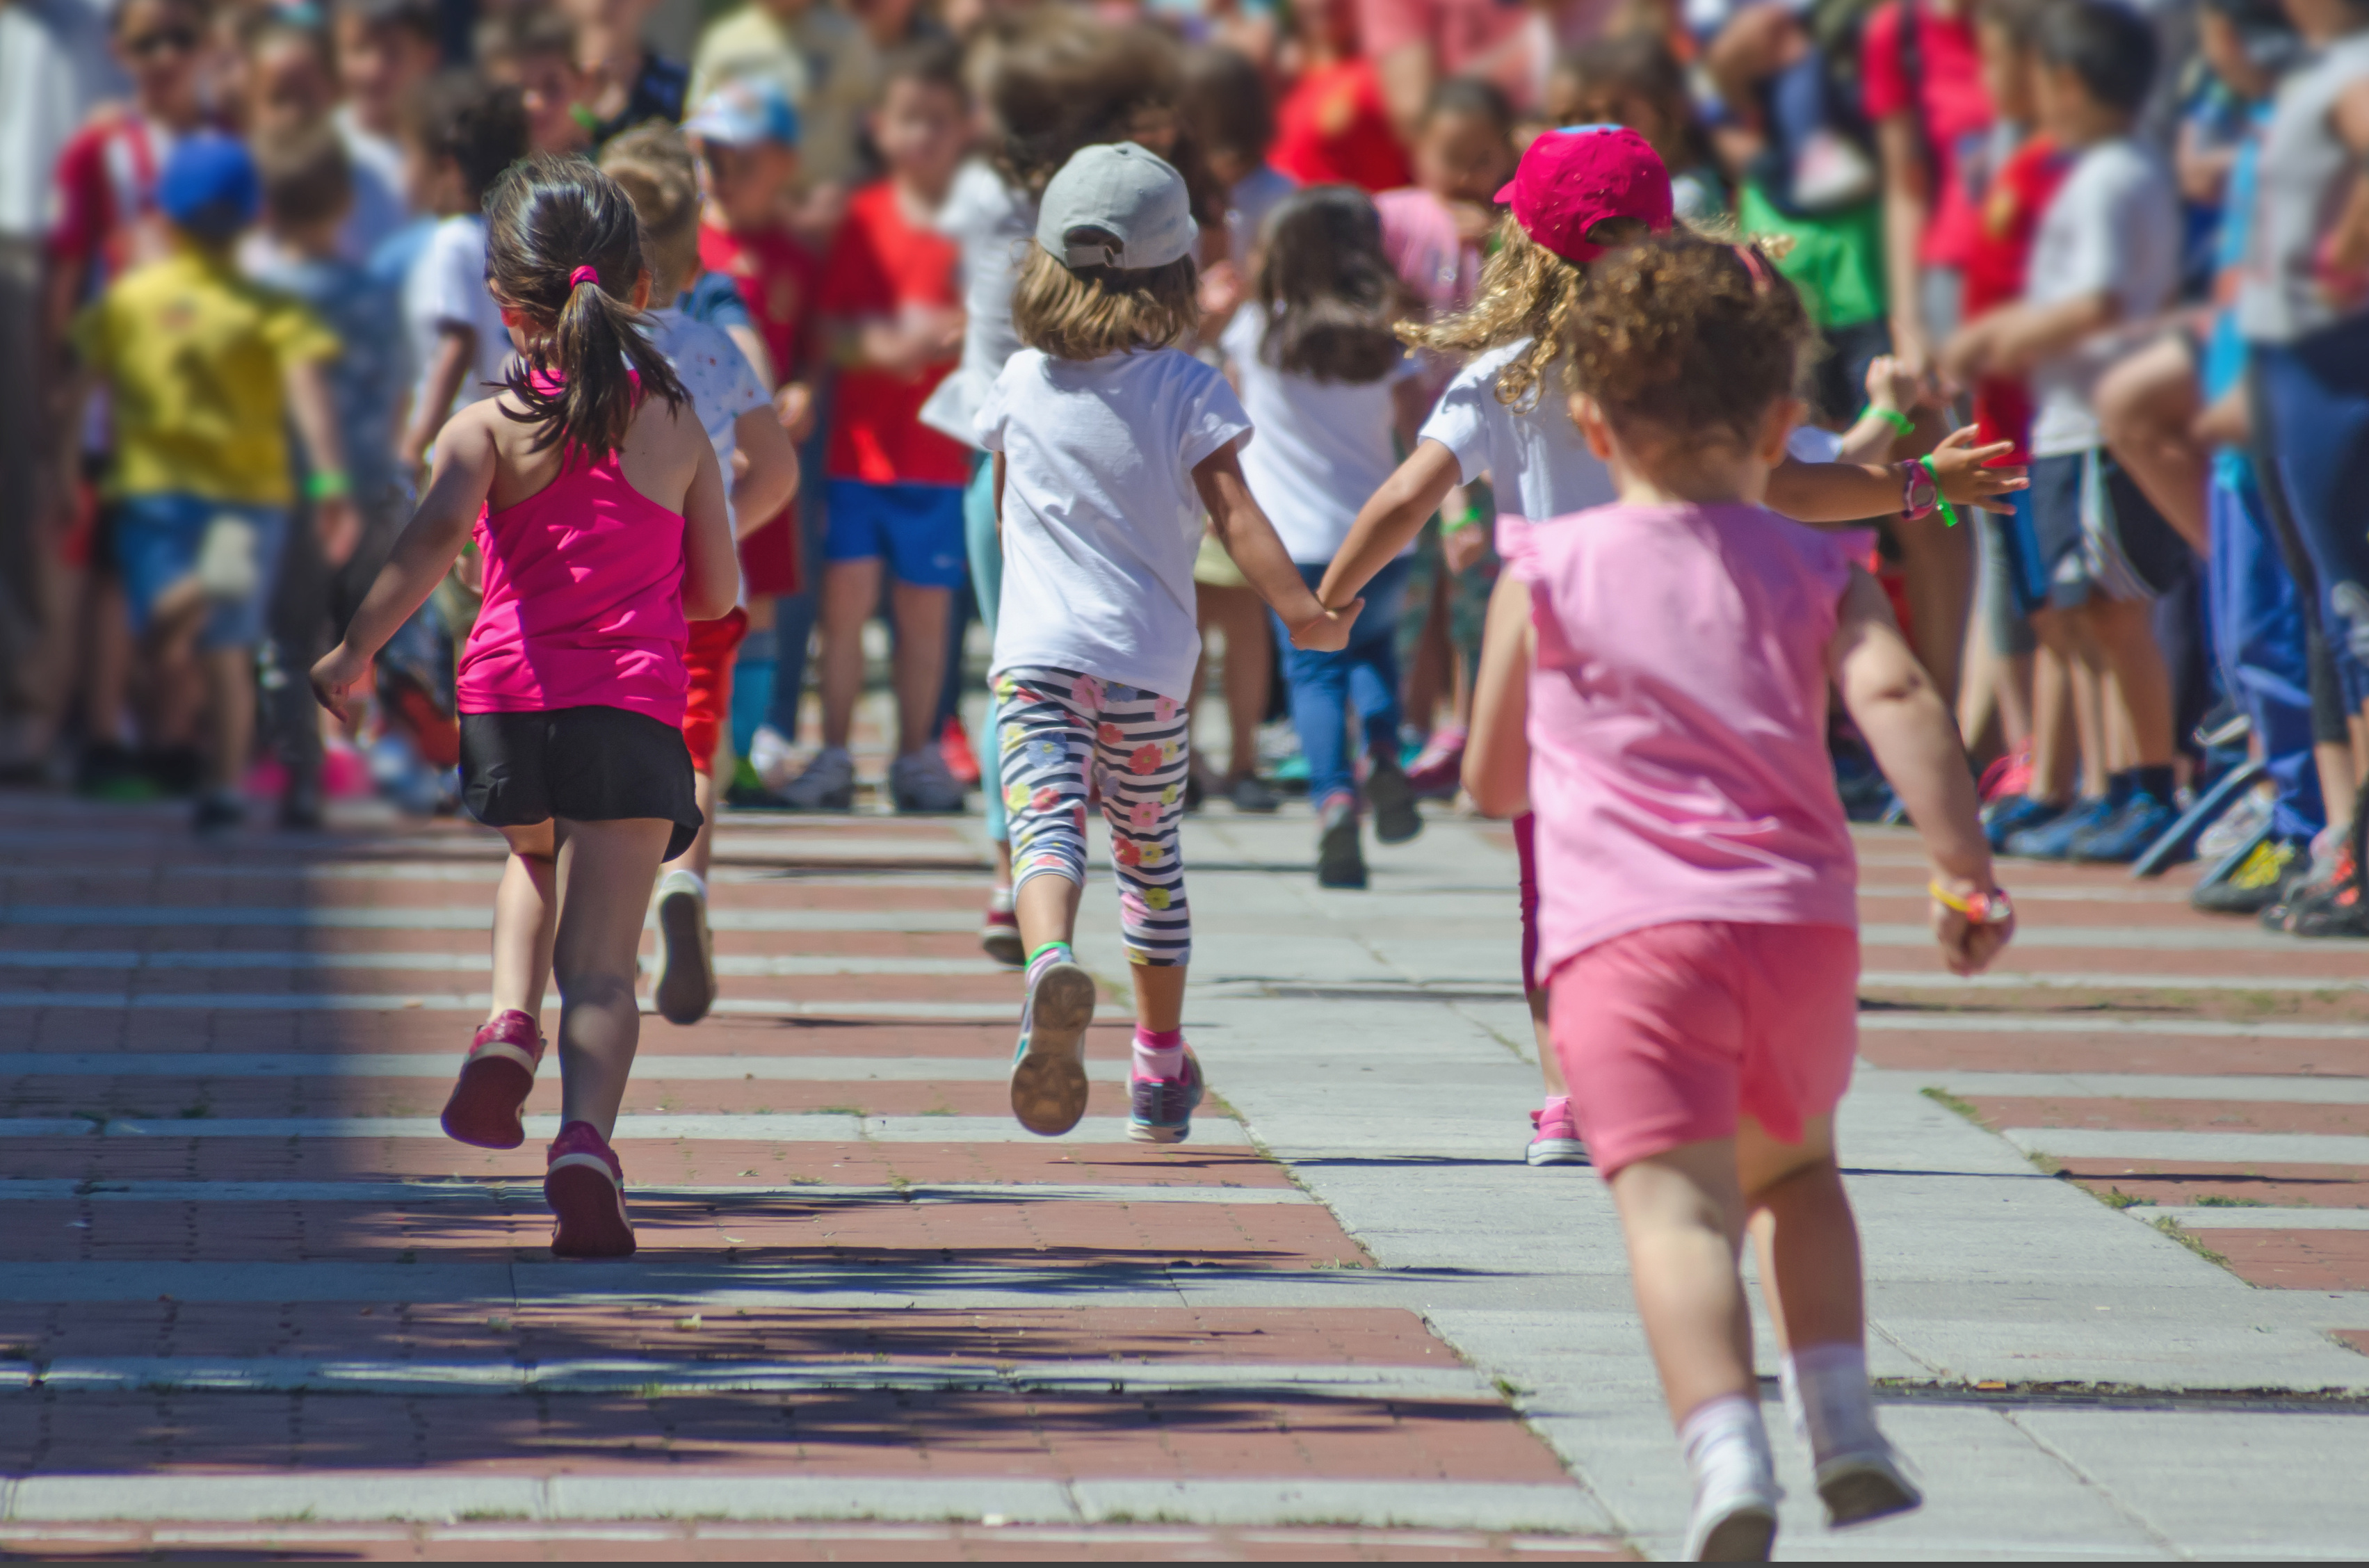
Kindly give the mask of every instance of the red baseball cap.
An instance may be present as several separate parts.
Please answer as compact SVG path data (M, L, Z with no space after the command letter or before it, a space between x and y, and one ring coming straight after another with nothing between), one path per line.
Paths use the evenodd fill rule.
M1547 249L1574 263L1592 262L1605 248L1585 239L1586 232L1598 222L1614 218L1636 219L1656 233L1669 229L1674 214L1670 179L1663 161L1642 135L1622 125L1591 124L1548 132L1535 139L1522 156L1513 179L1496 193L1496 201L1508 204L1523 230Z

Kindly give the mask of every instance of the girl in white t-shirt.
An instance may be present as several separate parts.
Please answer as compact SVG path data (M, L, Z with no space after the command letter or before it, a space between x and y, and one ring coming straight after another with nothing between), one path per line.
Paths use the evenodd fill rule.
M990 677L999 715L1001 775L1010 823L1015 910L1027 953L1027 994L1010 1084L1014 1115L1030 1130L1051 1137L1072 1129L1085 1111L1084 1039L1096 988L1070 948L1084 876L1090 773L1110 830L1138 1012L1130 1079L1130 1138L1159 1143L1184 1139L1203 1081L1180 1029L1190 933L1177 835L1188 764L1185 702L1199 650L1192 570L1204 506L1212 530L1299 647L1343 647L1362 601L1328 612L1310 590L1246 485L1234 449L1252 430L1240 402L1219 372L1173 347L1197 321L1195 229L1183 177L1140 145L1086 147L1049 182L1013 298L1013 326L1022 343L981 399L973 431L992 463L1002 556L1001 602Z
M1424 399L1417 361L1407 356L1391 329L1407 304L1384 247L1380 218L1371 200L1353 188L1333 185L1288 196L1267 220L1252 298L1235 315L1221 342L1258 440L1242 449L1242 466L1253 498L1273 522L1303 581L1312 588L1346 538L1361 500L1381 486L1394 468L1393 429L1412 446ZM1371 761L1365 790L1382 843L1405 842L1422 828L1413 791L1399 762L1400 679L1394 633L1413 556L1408 549L1388 563L1368 586L1368 610L1341 652L1288 651L1284 669L1321 824L1316 880L1322 887L1365 887L1356 750ZM1360 741L1353 750L1345 738L1353 721Z

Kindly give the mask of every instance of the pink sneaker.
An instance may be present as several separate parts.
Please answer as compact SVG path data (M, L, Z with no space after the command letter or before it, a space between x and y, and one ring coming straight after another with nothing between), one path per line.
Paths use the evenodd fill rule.
M1461 786L1462 761L1467 741L1466 730L1453 726L1444 726L1433 731L1420 752L1406 770L1407 781L1419 799L1453 799Z
M535 1019L524 1012L510 1009L478 1028L441 1120L447 1136L472 1146L501 1150L519 1148L524 1140L521 1111L533 1085L535 1071L545 1047Z
M556 1257L612 1258L633 1255L637 1243L626 1214L622 1190L622 1165L612 1150L589 1122L572 1121L565 1125L549 1148L544 1196L555 1218L551 1249Z
M1566 1097L1549 1098L1542 1109L1529 1113L1535 1132L1527 1148L1527 1162L1533 1166L1585 1162L1586 1151Z
M992 890L979 933L982 949L994 961L1012 968L1021 968L1025 967L1025 952L1013 907L1013 892L1009 887Z

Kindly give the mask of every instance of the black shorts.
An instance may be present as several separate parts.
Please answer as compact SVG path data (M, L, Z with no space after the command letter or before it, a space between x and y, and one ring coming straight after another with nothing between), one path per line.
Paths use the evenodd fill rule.
M693 769L680 729L643 715L601 704L545 711L462 714L460 760L464 802L475 819L496 828L532 826L558 817L581 822L658 818L675 824L665 858L676 858L690 845L704 819L696 803Z
M2193 566L2192 550L2109 452L2091 451L2033 459L2030 466L2029 508L2020 507L2008 537L2017 578L2043 597L2027 607L2069 608L2088 602L2094 593L2120 601L2153 601L2177 585Z

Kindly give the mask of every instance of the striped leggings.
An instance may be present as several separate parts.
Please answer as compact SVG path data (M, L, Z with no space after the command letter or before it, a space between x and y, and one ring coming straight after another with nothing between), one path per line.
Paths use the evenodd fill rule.
M1001 777L1010 825L1015 891L1037 875L1056 874L1083 886L1086 862L1086 808L1089 770L1113 839L1112 853L1120 890L1122 936L1132 964L1181 967L1190 960L1190 926L1178 841L1188 761L1187 715L1181 700L1065 669L1024 668L1000 671L993 683L1000 730Z

